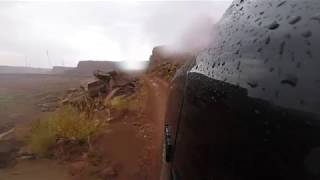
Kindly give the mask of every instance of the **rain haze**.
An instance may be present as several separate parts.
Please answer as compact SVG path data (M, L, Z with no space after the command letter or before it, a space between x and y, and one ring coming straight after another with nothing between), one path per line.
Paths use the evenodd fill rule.
M103 1L55 1L18 1L20 2L4 1L0 2L0 20L1 24L0 33L0 65L41 67L64 66L75 66L81 60L90 60L127 61L132 62L148 60L153 47L160 45L179 43L183 42L185 47L190 41L181 41L183 38L196 35L201 35L202 28L197 26L211 25L218 21L232 0L212 1Z
M197 180L202 179L227 180L320 180L320 50L320 0L138 0L0 0L0 180Z

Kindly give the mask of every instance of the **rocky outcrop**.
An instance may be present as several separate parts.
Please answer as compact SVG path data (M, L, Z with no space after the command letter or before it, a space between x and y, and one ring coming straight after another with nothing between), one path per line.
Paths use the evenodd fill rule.
M190 52L174 51L170 50L170 46L159 46L154 48L151 55L148 69L148 73L154 74L155 75L161 78L166 80L170 80L174 75L177 69L184 64L188 62L194 58L194 53Z
M98 70L103 71L107 71L105 72L117 70L119 69L119 62L109 61L80 61L77 66L76 71L81 74L86 74L91 75Z
M70 67L58 66L54 66L51 71L52 74L62 74L75 69L75 67Z
M105 72L101 71L96 71L98 72L94 73L95 79L82 83L80 89L74 89L70 90L62 100L61 104L67 105L71 105L75 107L79 110L83 112L89 112L93 109L104 109L106 100L110 99L109 95L110 96L129 96L133 94L136 90L138 85L138 81L137 78L132 77L128 74L122 72L116 71Z
M86 76L92 76L93 73L97 71L103 71L107 72L117 70L121 69L120 68L120 62L110 61L93 61L90 60L86 61L79 61L77 67L69 69L67 69L63 72L69 75ZM60 67L60 69L59 72L61 69Z

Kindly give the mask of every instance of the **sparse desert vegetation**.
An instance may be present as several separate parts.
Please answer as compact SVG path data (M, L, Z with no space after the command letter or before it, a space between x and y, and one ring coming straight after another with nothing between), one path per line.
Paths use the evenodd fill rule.
M0 102L12 111L14 107L8 105L23 102L24 107L18 110L29 119L24 121L23 125L15 129L19 136L15 135L10 138L19 140L20 144L15 152L17 159L38 160L46 159L57 160L67 166L70 175L75 178L86 179L94 178L101 179L117 178L122 179L152 179L158 175L161 149L161 125L163 120L166 88L164 84L172 78L179 65L167 63L158 64L148 75L144 73L133 76L120 72L101 72L96 74L96 79L87 80L82 77L78 79L74 77L70 80L53 76L54 81L50 85L50 76L41 75L43 79L35 83L32 78L17 82L14 86L6 81L5 85L17 90L17 92L6 90L0 98ZM28 91L20 91L17 87L28 88ZM84 79L89 83L81 83ZM7 113L3 108L1 113Z
M95 134L98 130L100 123L95 122L91 119L87 119L86 116L77 111L76 109L70 106L63 106L51 115L46 119L36 121L32 123L32 126L30 136L28 139L28 144L33 152L38 154L43 155L47 154L51 146L58 142L58 140L69 141L75 141L81 143L88 143L88 139Z
M154 68L153 73L154 75L163 79L168 82L174 77L175 73L180 66L179 64L170 63L168 62L164 62L166 63L162 63L158 65Z

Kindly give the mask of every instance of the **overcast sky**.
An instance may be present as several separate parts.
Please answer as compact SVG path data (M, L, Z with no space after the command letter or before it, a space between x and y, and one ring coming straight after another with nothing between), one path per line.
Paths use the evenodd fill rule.
M190 1L123 1L54 1L21 1L17 2L7 1L0 1L0 65L44 67L49 67L56 65L75 66L79 60L108 60L119 61L123 60L130 61L148 60L153 47L158 45L175 43L184 35L196 27L199 21L206 19L210 19L210 23L216 22L230 4L232 0Z

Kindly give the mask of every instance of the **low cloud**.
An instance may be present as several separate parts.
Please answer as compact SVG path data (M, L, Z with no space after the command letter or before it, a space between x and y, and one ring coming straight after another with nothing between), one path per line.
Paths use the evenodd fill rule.
M59 2L0 2L0 64L7 65L43 67L49 67L53 65L62 65L75 66L79 60L98 60L131 61L148 60L152 49L154 46L166 44L179 44L184 46L188 44L199 46L206 44L208 39L207 35L210 30L209 24L214 24L221 16L230 3L230 0L225 1L179 2L125 2L87 2L81 1Z

